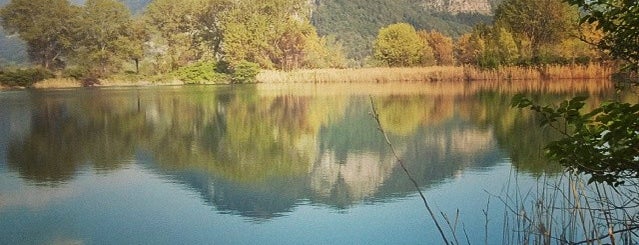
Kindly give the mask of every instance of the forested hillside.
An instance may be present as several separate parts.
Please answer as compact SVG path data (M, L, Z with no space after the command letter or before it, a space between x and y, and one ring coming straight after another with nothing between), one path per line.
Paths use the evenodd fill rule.
M479 13L459 13L439 12L426 6L427 1L420 0L316 0L312 17L312 22L322 36L334 36L343 46L348 57L360 61L371 54L373 40L381 27L400 22L406 22L418 29L435 30L454 37L470 31L474 25L483 22L490 22L493 17ZM441 2L436 0L428 0L429 3Z

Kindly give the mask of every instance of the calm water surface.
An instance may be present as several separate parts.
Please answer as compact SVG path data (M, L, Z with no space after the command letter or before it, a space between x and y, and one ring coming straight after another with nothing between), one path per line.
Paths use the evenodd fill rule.
M555 102L576 94L590 94L595 104L613 92L608 82L563 82L520 83L454 83L206 86L110 89L82 89L51 91L13 91L0 93L0 244L420 244L441 243L440 237L415 190L397 165L370 115L371 95L393 144L421 186L434 209L453 217L457 211L471 243L501 243L503 207L491 194L500 195L514 179L523 188L534 186L538 176L552 176L561 169L541 159L541 147L553 137L552 132L537 127L534 115L509 108L510 99L517 92L524 92L544 103ZM488 210L488 232L483 210Z

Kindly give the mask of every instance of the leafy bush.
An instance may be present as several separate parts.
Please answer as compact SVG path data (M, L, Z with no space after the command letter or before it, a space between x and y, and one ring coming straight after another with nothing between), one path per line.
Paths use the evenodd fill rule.
M616 186L622 184L627 180L639 178L639 122L637 118L639 114L639 104L632 104L613 101L602 103L601 106L587 113L579 111L584 107L587 97L577 97L565 101L558 105L552 105L542 106L534 103L529 99L518 93L513 99L511 105L518 108L527 108L540 114L542 119L540 122L542 126L548 126L560 132L564 137L559 140L552 142L545 147L547 155L552 159L557 161L568 169L580 174L587 174L591 176L589 182L605 183Z
M12 87L16 86L23 87L30 87L35 83L55 76L49 71L45 69L39 68L28 68L24 69L8 70L0 71L0 83L4 85Z
M221 73L217 72L217 63L210 61L203 61L205 62L200 62L187 66L181 68L174 72L175 76L186 84L216 83L226 83L229 79L228 75Z
M260 73L260 68L258 64L246 61L241 61L234 67L231 76L233 83L248 83L256 81L256 76Z
M89 72L87 69L80 67L75 67L71 68L68 68L63 70L62 75L63 77L68 78L72 78L77 80L81 80L87 77L88 77Z

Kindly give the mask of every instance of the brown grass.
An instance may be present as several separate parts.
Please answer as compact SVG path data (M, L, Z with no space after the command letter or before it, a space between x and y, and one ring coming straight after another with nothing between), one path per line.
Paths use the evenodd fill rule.
M74 88L81 87L81 82L77 80L69 78L51 78L53 79L48 79L38 82L34 84L34 88L43 89L65 88Z
M356 82L373 83L400 82L467 81L497 81L530 80L585 79L609 79L614 70L612 67L594 64L586 66L547 66L542 68L528 67L506 67L493 70L481 69L473 67L466 67L450 66L399 68L385 68L339 69L327 69L297 70L288 72L267 70L263 71L258 75L257 80L264 83L316 83L345 82L352 83Z
M381 95L406 94L457 96L462 96L476 93L482 91L498 91L504 93L513 93L529 91L544 91L550 93L574 93L578 92L599 93L610 90L613 86L608 79L593 79L585 80L573 79L571 80L564 80L542 81L538 80L518 81L483 81L461 82L391 82L383 83L365 82L349 83L343 82L325 83L320 85L313 83L261 83L257 85L261 94L268 95L276 95L287 94L303 96L330 95L372 95L377 96Z

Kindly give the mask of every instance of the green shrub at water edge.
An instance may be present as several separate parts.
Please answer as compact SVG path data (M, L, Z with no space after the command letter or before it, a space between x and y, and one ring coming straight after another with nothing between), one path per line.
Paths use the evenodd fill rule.
M4 70L0 71L0 84L12 87L16 86L23 87L29 87L38 82L49 78L53 78L54 76L51 72L45 69L39 68L26 68L28 69Z
M246 61L241 61L234 67L231 75L233 83L250 83L256 81L256 76L260 73L260 68L258 64Z
M188 66L183 67L179 69L173 73L177 79L181 80L186 84L196 84L211 83L215 84L220 83L226 83L230 80L228 75L221 73L217 72L217 63L212 61L207 61L203 62L199 62Z
M62 76L66 78L72 78L77 80L81 80L88 76L89 75L89 71L85 68L81 67L71 67L64 69L62 72Z

